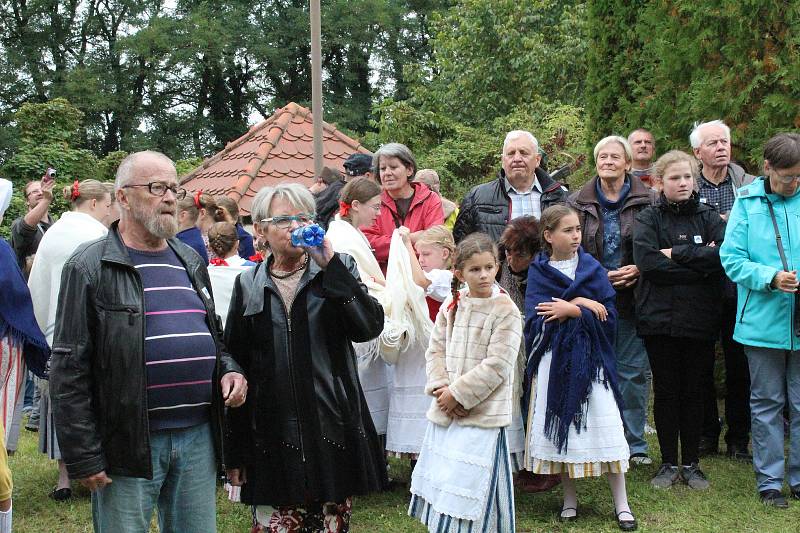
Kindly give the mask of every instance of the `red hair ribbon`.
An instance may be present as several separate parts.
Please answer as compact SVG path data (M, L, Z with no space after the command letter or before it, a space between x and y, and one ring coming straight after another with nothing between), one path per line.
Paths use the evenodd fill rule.
M200 198L203 193L203 192L202 188L195 193L194 198L194 203L197 208L200 209L203 207L200 202Z
M264 258L261 252L257 252L253 255L251 255L248 259L251 261L258 263L262 263L264 260Z
M347 203L340 201L339 202L339 214L343 217L348 215L352 207L351 203Z
M209 264L215 266L229 266L229 265L224 259L217 257L210 259Z
M71 195L70 197L73 202L78 198L80 197L79 182L78 180L75 180L72 186Z
M454 296L450 304L448 305L447 310L450 311L458 305L458 302L460 298L460 291L457 291Z

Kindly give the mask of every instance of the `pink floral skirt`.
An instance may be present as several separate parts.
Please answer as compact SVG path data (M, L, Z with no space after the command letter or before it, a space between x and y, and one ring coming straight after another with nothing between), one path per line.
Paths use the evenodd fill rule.
M338 504L333 502L319 503L306 507L281 507L276 509L268 506L253 506L254 525L251 533L348 533L352 508L352 498L348 498L343 502Z

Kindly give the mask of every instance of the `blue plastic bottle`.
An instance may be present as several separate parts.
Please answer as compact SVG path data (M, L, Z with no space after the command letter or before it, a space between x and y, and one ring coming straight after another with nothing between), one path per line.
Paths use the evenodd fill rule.
M291 235L291 239L292 245L297 247L302 246L311 247L322 246L325 234L325 230L317 224L311 224L309 225L300 227L294 230Z

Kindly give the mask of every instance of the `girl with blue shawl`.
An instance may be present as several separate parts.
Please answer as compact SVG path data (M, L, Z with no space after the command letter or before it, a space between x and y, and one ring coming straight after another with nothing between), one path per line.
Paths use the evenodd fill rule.
M607 474L615 506L616 521L622 531L633 531L638 526L628 504L624 474L628 468L629 449L624 435L613 348L616 316L615 293L601 264L580 248L581 230L577 213L569 207L558 205L546 209L540 221L542 250L530 265L525 304L525 332L527 361L525 394L528 407L528 447L526 455L527 468L536 474L562 474L564 501L560 517L564 522L577 518L576 478L593 477Z

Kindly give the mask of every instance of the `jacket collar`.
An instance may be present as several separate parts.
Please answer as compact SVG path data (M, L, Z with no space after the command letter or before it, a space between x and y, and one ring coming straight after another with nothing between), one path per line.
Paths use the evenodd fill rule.
M127 248L121 238L118 227L119 221L112 224L105 239L101 261L110 262L121 264L133 268L133 264L128 253ZM198 255L176 238L172 238L167 240L168 245L178 257L181 262L185 265L193 280L194 278L194 272L200 264Z
M539 167L535 169L536 180L538 183L543 195L556 190L563 186L561 183L552 179L549 174ZM508 197L507 185L509 184L506 178L505 171L501 168L498 173L497 182L503 194Z
M414 190L411 203L409 207L409 212L416 206L424 202L431 194L435 194L425 184L418 182L408 182ZM384 190L382 193L382 204L386 206L395 213L397 212L394 199Z
M274 260L274 256L270 255L265 262L258 264L253 269L253 289L249 293L248 299L245 305L243 316L250 316L259 314L264 310L265 296L265 291L269 290L277 295L280 295L277 287L269 274L269 269ZM310 282L322 270L309 255L309 264L298 283L298 291ZM241 275L248 275L246 272Z
M631 185L630 190L624 202L623 207L630 204L635 200L638 204L644 199L649 203L653 192L639 179L626 172L626 179L628 179ZM595 204L599 205L599 200L597 196L596 189L599 176L596 175L579 190L576 197L576 203L581 204Z

